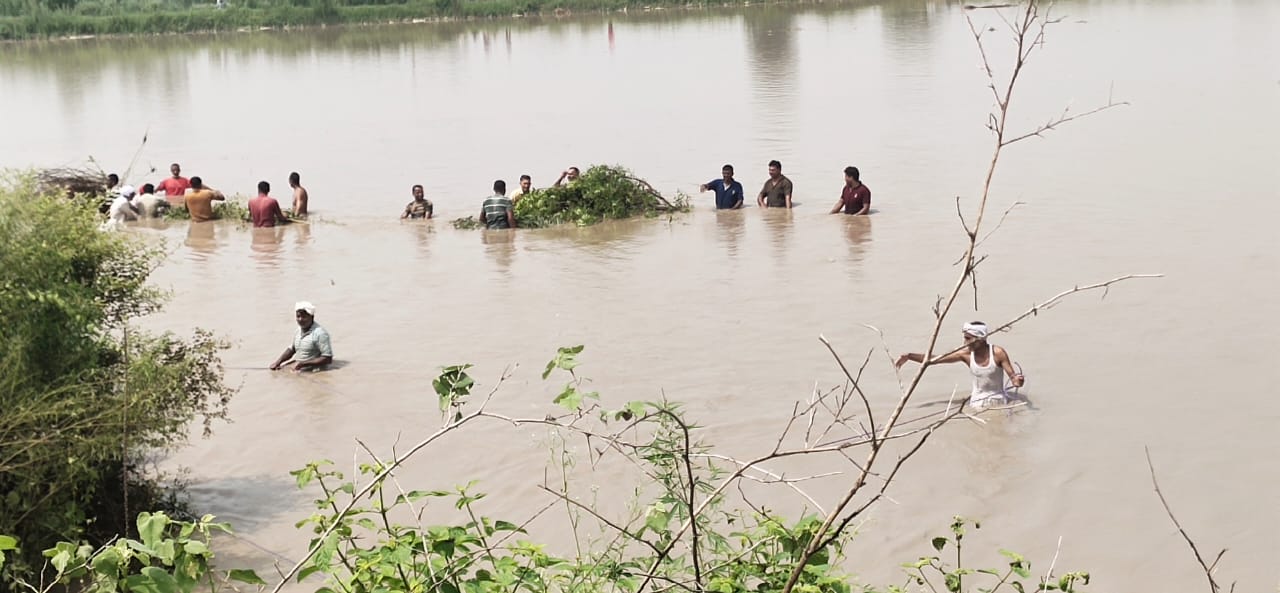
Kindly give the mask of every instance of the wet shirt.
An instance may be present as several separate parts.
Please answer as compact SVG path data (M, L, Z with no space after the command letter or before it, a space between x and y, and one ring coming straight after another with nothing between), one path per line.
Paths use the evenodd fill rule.
M507 218L507 214L512 208L512 203L510 199L502 195L494 195L485 200L482 207L485 216L486 224L489 229L501 229L510 228Z
M182 177L170 177L165 179L154 187L157 192L164 192L169 199L177 199L182 197L191 185L189 179Z
M275 227L277 220L285 219L277 200L264 194L261 194L248 202L248 207L254 228L271 227Z
M185 196L185 200L186 206L190 214L191 221L196 222L202 222L212 220L213 216L212 202L215 195L213 191L206 189L192 191Z
M740 182L734 181L726 185L723 179L719 178L707 183L706 186L715 192L716 209L730 209L735 207L739 202L743 200L743 188Z
M333 353L329 334L324 328L313 322L309 329L305 330L299 327L292 344L295 360L307 360L324 356L332 357Z
M871 201L871 193L867 186L860 184L858 187L854 188L847 185L843 188L841 198L844 205L844 214L856 214L862 211L864 207L869 208Z
M771 207L786 207L786 196L792 195L792 182L785 175L781 175L776 182L772 179L767 180L762 188L761 193L765 195L766 206Z
M433 203L425 199L421 201L415 200L410 202L405 209L405 213L410 219L425 218L433 213Z

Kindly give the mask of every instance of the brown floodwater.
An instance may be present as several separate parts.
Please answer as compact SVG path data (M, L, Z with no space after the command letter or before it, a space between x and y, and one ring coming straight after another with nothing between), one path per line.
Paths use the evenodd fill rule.
M161 466L188 469L195 506L234 523L242 539L226 543L221 561L263 567L300 556L310 535L292 526L310 510L287 471L324 457L349 471L362 441L382 454L416 441L440 425L430 381L443 365L470 362L482 390L516 364L492 405L507 413L543 417L554 392L538 375L558 346L586 344L581 371L609 403L663 397L682 402L722 453L745 458L772 447L795 401L840 384L843 376L817 338L824 335L852 362L881 343L862 323L880 327L892 351L919 349L931 326L934 299L950 288L963 238L954 202L971 210L991 148L984 121L991 102L961 4L921 0L694 12L671 11L555 20L331 29L299 32L4 45L0 49L0 164L15 167L83 164L87 156L134 184L161 179L171 160L223 191L247 194L264 178L286 202L288 172L299 171L312 196L313 223L256 231L234 223L160 224L132 230L170 253L153 280L173 292L168 310L141 323L157 331L208 328L231 340L226 381L241 388L231 407L233 422L171 454ZM1063 289L1128 273L1164 273L1070 300L997 337L1027 373L1030 407L940 429L860 526L848 566L872 583L897 583L897 563L920 556L955 513L983 520L971 557L994 563L1000 546L1026 552L1042 571L1062 541L1058 568L1090 569L1100 590L1194 590L1203 577L1152 492L1143 449L1150 446L1166 496L1203 551L1229 547L1218 578L1252 591L1276 587L1280 523L1276 330L1280 196L1272 176L1280 164L1280 5L1266 0L1058 2L1063 20L1031 63L1013 104L1016 125L1033 126L1069 107L1077 113L1114 98L1131 103L1010 148L995 182L992 217L1021 202L982 250L978 300L965 296L946 325L942 343L955 346L964 320L1004 321ZM623 163L664 191L693 193L697 206L691 214L574 228L490 233L454 230L447 220L476 213L494 178L548 185L566 166ZM546 431L486 423L414 458L399 478L416 489L446 488L477 478L490 514L517 519L545 504ZM795 211L715 211L697 188L729 162L752 195L763 182L769 159L779 159L795 185ZM289 342L294 301L312 300L333 338L338 368L305 376L261 371ZM874 195L873 217L828 216L848 164L858 165ZM968 378L958 366L930 371L906 417L930 413ZM865 379L877 410L894 402L898 387L884 353L875 353ZM415 183L424 184L440 218L423 224L396 220ZM617 488L631 474L606 464L580 480ZM811 483L815 498L830 506L848 475ZM782 489L765 494L772 506L797 511L798 499ZM568 540L549 517L541 534L560 546Z

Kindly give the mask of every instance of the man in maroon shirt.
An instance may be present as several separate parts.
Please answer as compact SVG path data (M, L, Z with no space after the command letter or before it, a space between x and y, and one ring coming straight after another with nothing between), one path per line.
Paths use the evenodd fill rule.
M274 227L278 220L280 224L286 224L290 222L283 214L277 200L269 196L270 186L267 181L259 181L258 186L259 195L249 201L248 206L254 228Z
M187 189L191 187L190 179L180 176L181 170L179 163L173 163L170 167L171 177L165 179L154 186L157 192L164 192L168 201L172 203L183 203L183 197Z
M855 166L849 166L844 169L845 177L845 185L842 191L841 197L830 212L830 214L840 213L842 209L845 214L854 215L865 215L869 214L871 202L871 193L868 187L860 183L860 171Z

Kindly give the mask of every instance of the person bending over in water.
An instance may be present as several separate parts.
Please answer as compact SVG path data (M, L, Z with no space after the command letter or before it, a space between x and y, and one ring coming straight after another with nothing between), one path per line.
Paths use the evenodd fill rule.
M327 331L314 322L315 306L311 303L304 300L295 304L295 318L298 328L291 346L285 350L275 362L270 365L270 370L278 370L292 358L295 372L323 367L333 362L333 355L330 337Z
M964 324L963 333L966 348L936 359L934 363L967 363L973 376L972 390L969 403L979 410L1010 403L1009 399L1004 389L1004 379L1006 374L1010 375L1013 386L1022 387L1025 381L1024 375L1016 372L1008 354L1003 348L987 343L988 327L984 322L977 321ZM908 353L900 356L895 363L899 368L908 361L921 363L925 360L921 353Z

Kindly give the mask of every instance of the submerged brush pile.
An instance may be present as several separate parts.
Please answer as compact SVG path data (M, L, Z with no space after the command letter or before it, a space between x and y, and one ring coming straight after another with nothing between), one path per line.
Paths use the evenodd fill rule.
M576 181L549 188L534 190L520 198L515 204L514 215L518 227L535 228L571 223L581 226L593 225L607 219L622 219L640 216L652 216L665 212L685 212L689 210L688 198L681 194L670 200L663 196L644 180L636 177L627 169L615 166L595 165L584 171ZM453 221L456 228L476 228L481 226L473 216Z
M232 220L244 222L252 221L246 200L239 196L230 197L225 201L213 202L213 220ZM190 213L184 205L175 205L166 211L164 217L169 220L190 220ZM286 212L286 217L293 219L292 212Z
M44 194L60 193L66 195L105 195L107 191L107 177L103 172L88 169L66 168L41 169L36 172L37 192Z

